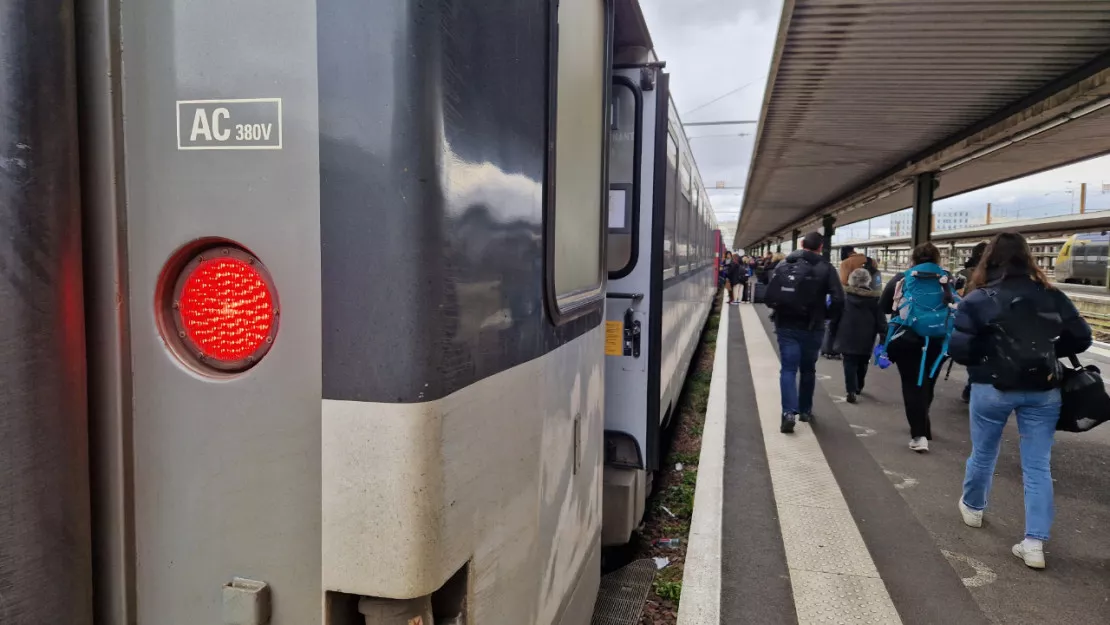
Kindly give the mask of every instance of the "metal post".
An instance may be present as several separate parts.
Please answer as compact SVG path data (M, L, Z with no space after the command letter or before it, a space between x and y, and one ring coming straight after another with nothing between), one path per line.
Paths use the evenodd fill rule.
M1087 184L1082 182L1080 190L1080 197L1079 214L1085 214L1085 209L1087 193Z
M987 206L986 217L986 225L990 225L991 223L992 211L992 204L988 202Z
M916 175L914 186L914 198L911 235L911 243L914 247L930 240L933 220L932 212L934 192L938 184L933 172Z
M782 238L779 238L777 242L776 249L776 253L780 253L782 252L782 248L783 240Z
M823 249L822 254L827 261L831 259L832 241L835 230L835 224L836 218L831 215L825 215L822 219Z
M91 528L79 170L73 0L9 0L0 11L0 167L0 405L0 595L0 622L16 624L48 623L90 625L92 618Z
M792 232L791 247L791 251L794 251L798 249L799 245L798 241L801 236L801 230L795 228Z

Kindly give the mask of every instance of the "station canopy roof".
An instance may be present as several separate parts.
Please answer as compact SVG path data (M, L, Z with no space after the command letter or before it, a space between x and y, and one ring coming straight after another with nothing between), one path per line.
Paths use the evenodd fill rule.
M915 175L932 172L938 175L938 199L1110 152L1110 35L1110 0L786 0L770 71L735 244L736 248L781 238L789 240L792 229L811 230L829 213L842 225L910 207Z

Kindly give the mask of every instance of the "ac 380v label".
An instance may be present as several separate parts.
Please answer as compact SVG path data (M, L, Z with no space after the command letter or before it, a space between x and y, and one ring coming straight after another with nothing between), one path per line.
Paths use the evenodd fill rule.
M282 149L282 103L280 98L260 98L255 99L205 100L177 101L177 142L179 150L271 150Z

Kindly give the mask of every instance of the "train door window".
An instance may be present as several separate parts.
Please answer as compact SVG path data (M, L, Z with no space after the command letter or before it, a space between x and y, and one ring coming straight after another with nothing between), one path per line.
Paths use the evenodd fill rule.
M552 88L555 94L548 111L549 135L554 137L554 154L549 153L546 198L547 297L552 317L560 324L601 304L604 264L601 254L604 242L605 170L606 119L605 100L608 85L607 58L607 3L601 0L561 0L552 27L554 36Z
M675 233L677 182L678 160L678 148L673 133L668 132L667 139L667 162L665 174L666 178L664 197L665 206L664 223L663 258L663 272L671 271L676 265L675 256Z
M607 270L612 278L620 277L630 272L636 261L638 233L635 233L639 210L638 167L641 148L641 100L634 83L623 77L616 77L612 86L609 155L609 196L608 215Z

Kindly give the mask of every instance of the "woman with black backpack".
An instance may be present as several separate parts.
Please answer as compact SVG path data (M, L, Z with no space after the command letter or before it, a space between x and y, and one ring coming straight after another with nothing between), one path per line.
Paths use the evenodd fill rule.
M980 528L988 500L1004 427L1011 413L1016 413L1025 497L1025 538L1011 550L1031 568L1045 568L1043 542L1048 540L1054 514L1053 487L1050 469L1051 450L1061 407L1060 380L1062 368L1057 358L1073 356L1086 350L1092 344L1091 330L1066 295L1052 286L1034 260L1025 239L1018 233L997 234L986 250L971 279L967 295L958 308L949 354L958 362L967 366L972 385L970 407L971 454L967 462L963 491L958 507L965 525Z

